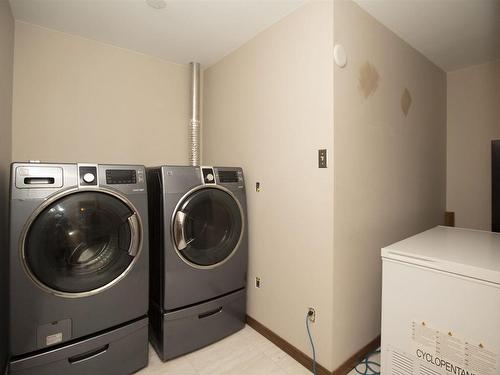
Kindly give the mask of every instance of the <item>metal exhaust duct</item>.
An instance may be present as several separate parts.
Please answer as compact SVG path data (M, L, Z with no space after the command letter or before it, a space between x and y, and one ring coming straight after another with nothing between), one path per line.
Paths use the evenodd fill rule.
M190 131L189 135L190 145L190 166L200 166L200 119L199 115L200 105L200 63L190 62L190 75L191 79L190 90L191 103L190 114Z

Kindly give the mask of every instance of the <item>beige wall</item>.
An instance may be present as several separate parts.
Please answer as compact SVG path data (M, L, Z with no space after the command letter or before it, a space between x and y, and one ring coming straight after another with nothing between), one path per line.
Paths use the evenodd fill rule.
M313 328L319 363L332 371L379 333L380 315L380 247L442 222L445 206L446 128L446 75L350 1L313 1L298 9L204 72L204 117L203 164L241 165L246 173L250 246L248 314L306 353L311 354L304 321L308 306L315 306L318 316ZM17 160L40 159L46 161L87 161L155 164L166 163L187 164L188 68L126 50L23 23L16 23L13 123L13 158ZM335 11L335 40L346 47L349 61L346 68L333 67L334 7ZM329 150L329 169L317 169L317 150L321 147ZM413 101L406 117L401 111L401 95L406 87ZM263 281L260 290L253 287L256 275ZM261 182L261 192L255 192L255 182Z
M381 269L380 250L382 246L442 223L445 209L446 143L446 74L427 60L351 1L335 1L335 40L346 48L349 64L343 69L335 67L334 104L335 109L334 180L334 236L333 299L334 365L336 366L380 334ZM413 101L408 113L404 116L401 106L401 97L406 87Z
M12 90L13 68L14 36L14 22L8 1L0 1L0 373L3 374L6 366L6 361L8 350L8 266L8 228L7 224L8 220L8 195L9 165L11 161L11 151L12 139L11 135L12 127L11 117L12 109Z
M186 164L188 160L187 147L187 131L189 103L189 80L188 67L93 41L16 21L14 85L13 126L13 159L17 161L36 160L55 162L86 161L90 162L133 163L150 165L161 163Z
M240 165L244 168L247 190L250 251L249 264L248 314L306 353L311 354L305 326L305 315L309 305L317 309L317 320L313 327L319 363L332 370L332 317L333 183L332 163L328 169L317 169L317 149L326 147L332 156L333 136L333 7L331 2L313 2L302 7L265 31L205 71L204 108L204 163L220 165ZM262 279L262 286L259 290L253 286L256 275ZM257 181L261 183L261 192L257 193L254 186Z
M491 140L500 138L500 60L497 61L467 68L448 73L448 87L447 96L448 116L447 131L448 135L447 154L447 210L455 212L456 225L460 227L487 230L491 230Z

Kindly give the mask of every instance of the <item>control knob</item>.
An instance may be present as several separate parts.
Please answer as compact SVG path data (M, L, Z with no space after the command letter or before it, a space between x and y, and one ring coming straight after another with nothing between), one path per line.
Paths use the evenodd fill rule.
M95 175L91 173L85 173L83 177L83 179L86 183L90 183L94 182L95 178Z

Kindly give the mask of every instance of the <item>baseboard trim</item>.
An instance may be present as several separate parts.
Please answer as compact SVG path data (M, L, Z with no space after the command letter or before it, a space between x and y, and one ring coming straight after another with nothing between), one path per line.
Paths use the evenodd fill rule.
M312 359L307 355L281 337L253 318L247 315L246 320L247 324L269 340L305 367L312 372ZM380 345L380 336L377 336L376 338L362 348L347 360L338 368L332 372L331 372L319 364L316 365L318 375L346 375L367 355L377 349Z
M449 211L445 212L445 226L454 227L455 227L455 212L447 212Z
M380 334L378 336L362 348L348 359L340 366L335 370L333 371L332 375L345 375L349 373L360 361L368 355L373 352L380 347Z
M311 371L312 371L312 359L307 355L291 344L279 336L259 322L253 318L247 315L246 320L248 325L272 342L302 365ZM331 372L322 366L317 363L317 375L331 375Z

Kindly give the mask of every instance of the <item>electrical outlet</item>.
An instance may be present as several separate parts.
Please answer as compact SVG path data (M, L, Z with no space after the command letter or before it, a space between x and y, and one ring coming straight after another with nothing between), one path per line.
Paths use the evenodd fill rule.
M255 286L256 288L260 288L261 286L261 281L260 277L255 277Z
M313 307L309 307L308 310L308 317L309 321L313 322L314 323L316 319L316 312L314 308Z

